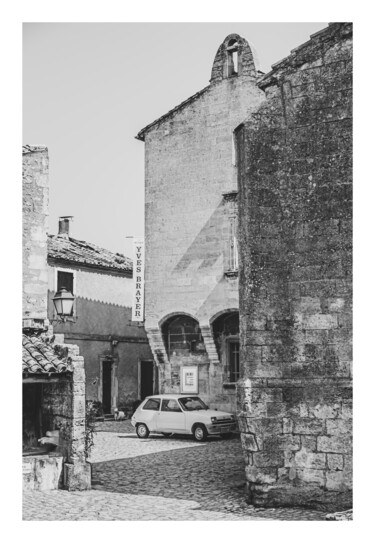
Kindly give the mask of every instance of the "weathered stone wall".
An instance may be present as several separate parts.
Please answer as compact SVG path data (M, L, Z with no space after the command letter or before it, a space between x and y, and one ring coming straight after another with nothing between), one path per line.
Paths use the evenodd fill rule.
M48 175L49 165L47 148L25 146L23 150L23 272L23 317L35 319L47 319L47 286L48 282L47 269L47 240L48 218L49 179Z
M352 240L351 236L352 176L352 29L350 24L333 24L296 50L263 79L261 86L266 90L267 100L238 131L239 172L240 281L241 357L243 381L239 391L241 436L247 464L246 473L250 501L258 506L295 505L339 510L350 506L352 486L352 353L351 349L352 329Z
M241 49L238 75L231 77L225 75L225 48L232 37L228 36L215 57L210 85L199 94L152 126L145 132L145 207L146 263L145 280L146 328L155 359L159 365L161 390L166 392L179 389L179 363L168 359L161 336L160 323L171 315L181 313L189 314L198 321L203 335L208 358L199 369L202 383L202 396L213 406L235 410L235 397L223 389L222 367L212 338L211 321L215 315L225 310L238 309L238 278L225 276L229 240L229 217L236 212L234 203L227 201L223 194L237 189L237 174L233 159L233 131L263 99L263 92L256 87L257 75L251 50L246 41L237 36Z
M62 377L61 382L47 383L43 385L43 401L42 406L43 428L50 430L59 430L59 443L58 452L64 456L64 486L70 490L85 490L91 487L91 470L90 465L86 463L85 450L86 410L84 358L78 355L79 351L77 346L61 344L60 348L70 354L73 373L67 373L66 377Z

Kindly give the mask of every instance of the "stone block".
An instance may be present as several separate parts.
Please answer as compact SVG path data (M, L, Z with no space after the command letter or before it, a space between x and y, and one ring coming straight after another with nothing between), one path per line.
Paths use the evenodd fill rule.
M293 433L294 427L294 423L293 419L289 418L283 418L283 428L282 430L283 434L289 434Z
M245 471L246 478L249 482L257 484L272 484L276 483L277 479L277 468L264 468L260 469L254 466L246 466Z
M297 478L301 481L305 483L309 483L316 484L324 488L326 482L324 470L320 469L315 469L306 468L302 469L296 469Z
M282 401L282 392L281 388L252 388L251 393L251 401L255 403L278 402Z
M73 396L73 407L72 414L73 418L81 418L85 417L86 407L85 396L81 395L82 396L75 395L77 396Z
M318 436L317 441L317 450L321 452L333 453L346 454L350 454L352 450L352 445L351 436L344 436Z
M249 416L246 420L246 427L248 432L255 434L258 438L258 436L269 435L277 435L282 433L282 420L264 418L254 419Z
M39 456L23 458L23 487L31 490L56 490L61 487L62 483L63 467L63 456Z
M264 403L254 403L252 402L250 406L250 410L247 414L247 418L259 418L266 417L267 415L267 405Z
M337 315L333 314L317 314L313 315L304 315L296 316L297 320L296 327L303 329L314 329L318 330L338 328L338 319Z
M73 382L72 391L74 395L78 395L80 396L85 395L86 388L85 386L85 382L81 381L77 381L79 382Z
M327 490L336 491L344 491L352 488L352 483L351 478L346 477L343 471L328 471L326 474L326 486Z
M29 268L32 269L42 270L46 271L46 263L45 254L40 255L33 253L29 256L28 262ZM45 287L47 282L43 282L43 286Z
M324 433L325 427L324 421L320 420L308 419L300 419L295 421L294 434L318 435Z
M323 453L318 453L312 452L306 449L302 449L296 452L294 458L296 467L302 468L315 469L325 469L326 465L326 455Z
M317 438L316 436L308 435L302 435L300 436L301 440L301 448L314 452L318 451L317 450Z
M332 454L328 453L327 456L327 465L329 470L334 471L342 471L344 467L344 459L343 455L337 454Z
M344 401L342 404L341 414L341 418L345 420L351 420L353 417L353 410L352 401L346 402L348 401Z
M342 419L337 419L335 420L327 420L327 434L333 436L340 436L347 437L352 435L352 420L350 419L346 420Z
M266 451L258 452L253 454L254 466L259 467L282 467L284 464L284 455L282 451L273 450L271 451Z
M333 405L323 404L318 404L314 406L309 409L311 415L319 419L334 419L338 417L341 410L341 406L338 402Z
M301 437L297 435L286 435L282 436L278 436L278 449L283 450L297 451L300 449L301 445Z
M258 451L259 449L256 438L253 434L247 434L243 433L242 432L241 437L242 446L245 451Z
M91 464L87 462L84 463L78 462L74 463L64 463L64 489L71 491L82 491L91 489Z

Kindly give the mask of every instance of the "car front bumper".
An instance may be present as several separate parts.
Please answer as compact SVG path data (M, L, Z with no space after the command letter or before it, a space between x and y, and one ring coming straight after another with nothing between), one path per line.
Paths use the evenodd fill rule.
M218 435L222 434L231 433L235 431L237 427L236 422L232 422L234 423L224 424L209 424L205 427L207 427L208 434L212 435L214 434Z

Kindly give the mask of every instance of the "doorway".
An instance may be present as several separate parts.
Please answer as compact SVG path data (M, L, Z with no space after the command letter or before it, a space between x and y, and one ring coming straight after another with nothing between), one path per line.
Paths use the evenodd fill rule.
M113 364L112 360L102 360L102 398L103 414L110 414L112 406L112 366Z
M140 364L140 396L142 401L146 397L154 394L154 365L153 360L142 360Z

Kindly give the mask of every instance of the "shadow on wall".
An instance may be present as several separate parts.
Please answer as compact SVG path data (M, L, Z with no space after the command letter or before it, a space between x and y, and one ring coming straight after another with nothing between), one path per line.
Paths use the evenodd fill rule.
M218 259L222 257L223 253L223 241L226 233L229 239L229 221L227 226L224 219L226 212L225 200L223 198L219 205L207 221L176 266L172 272L179 273L187 269L193 263L201 262L197 268L205 273L207 268L214 266Z
M55 332L59 333L70 332L96 334L130 335L131 336L146 337L144 328L132 323L131 318L131 307L124 307L109 303L92 300L77 296L75 300L74 311L75 322L58 323L54 325ZM51 321L54 317L54 309L52 299L55 293L48 290L48 317Z

